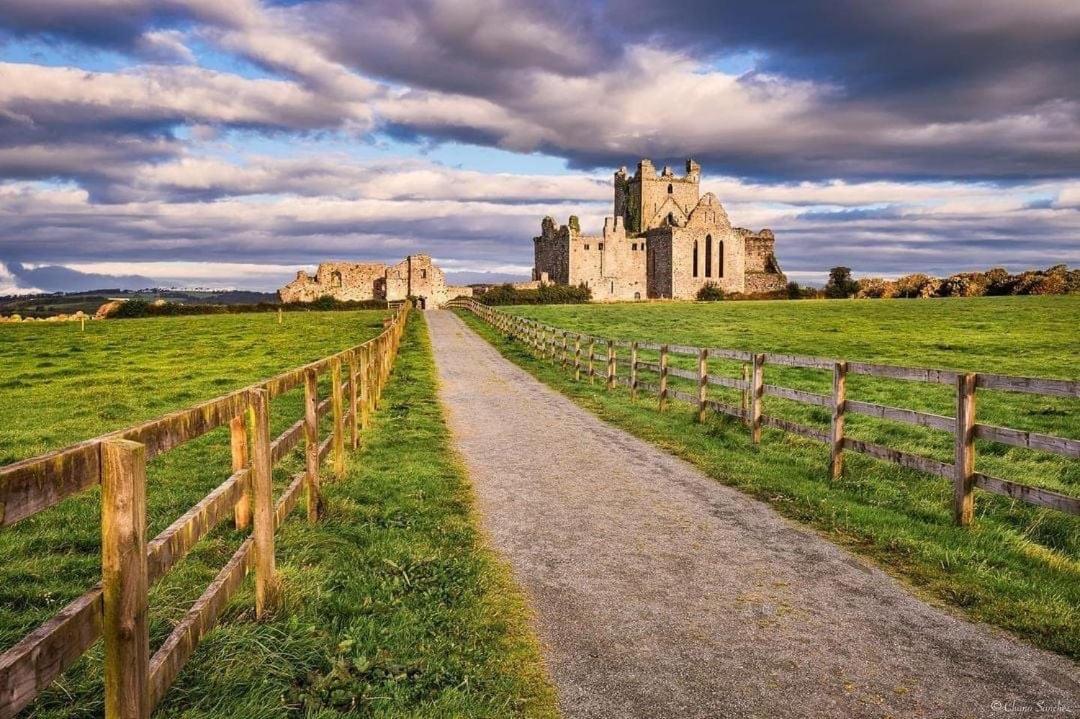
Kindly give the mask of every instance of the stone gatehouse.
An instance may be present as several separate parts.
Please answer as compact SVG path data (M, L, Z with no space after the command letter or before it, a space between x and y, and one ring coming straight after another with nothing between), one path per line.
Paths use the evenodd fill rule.
M415 297L420 308L435 308L458 296L472 296L471 287L447 286L443 271L434 264L430 255L419 254L409 256L397 264L390 266L380 263L330 262L320 263L314 277L302 270L297 273L296 279L278 291L281 302L311 302L325 296L344 301L383 300L393 302Z
M687 159L685 176L677 177L668 166L658 173L646 158L631 178L623 167L614 174L614 213L605 219L602 235L583 235L576 216L559 228L550 216L543 219L540 236L534 238L534 281L589 286L595 302L660 298L692 299L703 285L712 282L728 293L758 293L782 290L787 282L774 254L774 235L768 228L757 232L732 226L722 205L712 192L700 196L700 165Z

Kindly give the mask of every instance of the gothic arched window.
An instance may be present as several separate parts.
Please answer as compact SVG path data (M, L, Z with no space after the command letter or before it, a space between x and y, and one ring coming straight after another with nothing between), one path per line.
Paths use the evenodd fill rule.
M669 212L667 219L669 226L675 226L675 221L674 217L673 212Z
M693 246L692 267L692 277L698 277L698 261L699 257L698 248L698 243L696 239Z
M717 258L718 272L718 277L722 278L724 275L724 256L723 251L724 245L721 240L718 244L718 254Z
M705 277L710 277L712 272L712 240L711 235L707 235L705 241L705 268L704 273Z
M667 190L668 195L673 194L673 185L671 184L669 184Z

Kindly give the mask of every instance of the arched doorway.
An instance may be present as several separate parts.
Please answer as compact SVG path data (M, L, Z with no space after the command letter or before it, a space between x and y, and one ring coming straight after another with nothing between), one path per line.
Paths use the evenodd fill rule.
M422 310L426 310L426 298L422 296L417 298L417 303L418 309Z

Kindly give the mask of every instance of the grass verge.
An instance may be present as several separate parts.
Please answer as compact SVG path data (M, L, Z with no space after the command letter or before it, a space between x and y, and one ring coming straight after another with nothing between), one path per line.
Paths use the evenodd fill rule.
M713 477L771 504L781 513L816 528L833 541L874 559L886 570L917 588L924 597L962 610L970 618L1003 627L1038 645L1080 660L1080 564L1076 551L1080 537L1080 519L979 493L976 522L970 529L952 525L949 483L913 471L849 453L844 477L834 483L825 479L829 453L823 444L767 429L761 445L752 446L745 426L734 420L716 415L703 424L696 422L696 408L675 401L666 413L657 412L654 398L631 400L625 388L607 392L602 383L576 382L565 369L534 357L523 344L509 339L463 310L463 320L507 357L597 416L694 464Z
M542 667L538 647L528 627L525 606L506 569L484 545L477 529L465 473L451 450L450 437L437 401L435 370L424 323L414 318L409 324L393 376L360 451L350 455L343 479L324 483L327 513L322 522L309 526L299 508L277 534L278 567L285 587L284 608L269 621L254 621L251 579L229 605L218 628L206 637L154 717L392 717L555 717L554 695ZM38 701L33 717L94 716L100 714L98 651L79 664L78 671Z

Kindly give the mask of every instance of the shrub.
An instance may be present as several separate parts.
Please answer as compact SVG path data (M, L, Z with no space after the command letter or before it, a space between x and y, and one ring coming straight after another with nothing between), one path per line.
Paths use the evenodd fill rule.
M857 298L891 298L896 296L897 292L896 282L879 278L863 278L857 281L857 290L855 296Z
M710 281L705 283L696 294L697 301L720 301L724 299L724 293L718 284Z
M497 287L492 288L476 297L478 301L488 306L527 304L533 305L542 304L578 304L588 302L591 298L591 290L583 286L573 286L554 284L543 285L536 289L519 289L508 283Z

